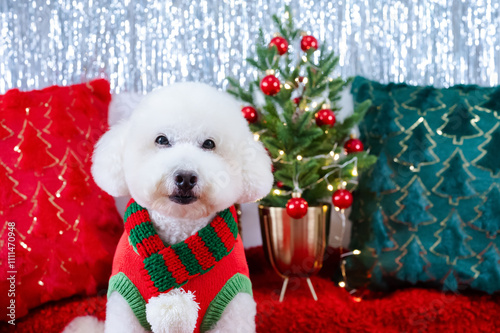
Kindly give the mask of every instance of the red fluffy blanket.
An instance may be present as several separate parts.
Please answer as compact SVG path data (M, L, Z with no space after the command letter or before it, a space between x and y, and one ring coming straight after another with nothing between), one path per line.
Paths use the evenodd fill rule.
M251 272L255 298L258 304L257 325L257 332L493 332L497 330L496 324L500 315L500 295L471 294L461 295L431 290L413 288L382 295L368 295L362 299L353 297L345 290L336 286L325 273L311 277L319 299L316 303L312 298L304 280L291 280L283 304L278 301L282 281L272 270L265 260L262 248L254 248L247 251L247 256ZM106 298L104 289L101 295L88 298L76 297L62 301L47 304L34 310L25 318L19 321L16 326L18 332L60 332L74 317L89 314L104 320ZM0 326L0 331L10 331L11 327L3 322Z

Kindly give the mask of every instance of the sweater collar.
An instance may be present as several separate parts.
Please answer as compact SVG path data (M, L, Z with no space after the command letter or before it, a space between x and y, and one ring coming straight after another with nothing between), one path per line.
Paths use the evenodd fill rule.
M231 253L238 235L235 208L231 207L218 213L211 223L183 241L172 245L163 244L152 224L148 211L131 199L127 207L124 218L125 224L125 231L128 236L129 242L136 252L142 257L144 265L142 272L153 294L157 294L168 291L174 288L178 288L186 283L191 279L207 272L215 266L215 264Z

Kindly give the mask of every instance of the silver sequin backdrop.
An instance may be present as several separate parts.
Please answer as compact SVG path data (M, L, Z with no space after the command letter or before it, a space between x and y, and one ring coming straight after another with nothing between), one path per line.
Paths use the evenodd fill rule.
M270 38L275 31L270 17L274 13L283 14L285 4L290 4L298 26L316 36L320 42L325 43L340 56L340 66L336 73L344 77L360 75L383 82L407 82L411 84L430 84L441 87L461 83L489 86L499 84L500 58L500 0L337 0L333 1L211 0L0 0L0 93L16 87L26 90L46 87L50 85L78 83L97 77L109 78L114 92L126 91L147 92L158 86L181 80L201 81L224 87L224 78L229 75L243 79L255 74L244 59L253 55L259 28Z

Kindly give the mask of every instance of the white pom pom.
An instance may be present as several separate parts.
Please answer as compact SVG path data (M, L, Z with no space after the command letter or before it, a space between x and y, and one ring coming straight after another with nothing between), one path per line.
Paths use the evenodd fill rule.
M199 305L195 300L195 296L190 292L186 292L182 289L175 289L165 294L162 294L156 297L151 298L146 306L146 318L151 325L153 333L191 333L195 330L198 315Z
M83 317L78 317L73 320L64 328L63 333L100 333L104 332L104 321L99 321L96 317L90 316L81 316Z

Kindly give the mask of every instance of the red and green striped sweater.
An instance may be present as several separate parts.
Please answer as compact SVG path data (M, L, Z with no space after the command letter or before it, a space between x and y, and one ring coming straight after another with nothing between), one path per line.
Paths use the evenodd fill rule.
M217 214L212 222L182 242L168 246L161 241L152 224L147 210L139 205L133 199L129 202L125 215L125 230L120 240L113 262L112 276L109 283L108 296L115 291L119 292L127 301L143 327L150 330L150 326L146 319L145 306L151 298L181 286L185 291L193 291L200 308L195 332L203 332L209 330L217 322L228 303L240 292L252 294L250 279L242 242L238 234L235 208L231 207Z

